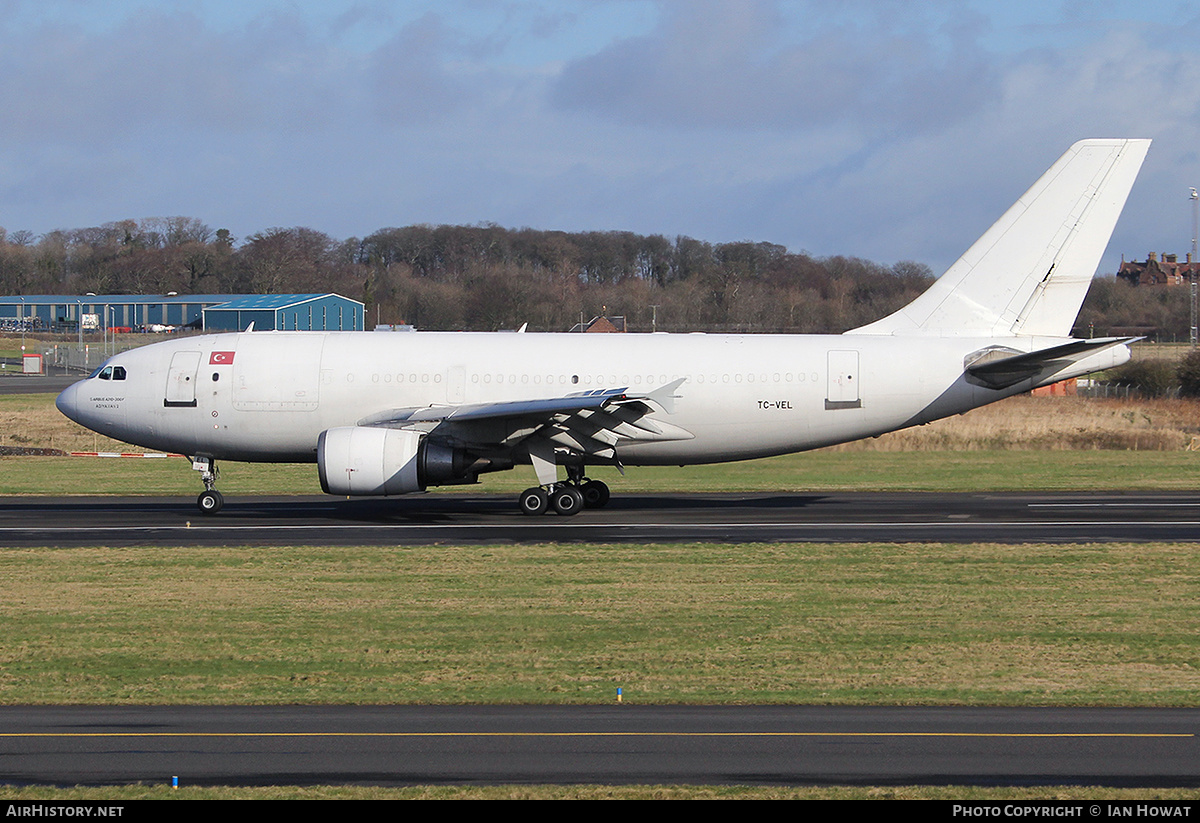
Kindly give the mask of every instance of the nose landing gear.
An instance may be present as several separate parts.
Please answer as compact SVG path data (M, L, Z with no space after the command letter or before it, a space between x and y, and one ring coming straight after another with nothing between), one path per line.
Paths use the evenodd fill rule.
M205 491L200 494L197 499L197 506L203 514L215 514L223 507L224 501L223 496L215 487L216 482L219 472L212 458L204 457L193 457L192 462L192 468L200 473L205 486Z

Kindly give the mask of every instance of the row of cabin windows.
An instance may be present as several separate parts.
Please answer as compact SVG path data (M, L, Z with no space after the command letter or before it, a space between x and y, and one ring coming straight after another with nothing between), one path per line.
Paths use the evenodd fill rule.
M617 375L572 375L569 379L564 375L536 375L496 374L471 374L471 382L475 384L547 384L574 385L578 384L607 386L626 385L663 385L670 379L678 379L679 375L674 375L670 378L666 375L622 375L618 381ZM731 374L701 374L690 377L698 384L713 383L795 383L816 382L820 379L818 373L745 373ZM440 384L443 379L442 373L376 374L371 375L373 383L407 383Z
M806 382L810 377L813 382L818 380L818 374L796 373L774 374L769 377L766 373L738 375L722 374L719 382L752 383ZM414 373L407 375L398 372L395 376L395 383L430 383L441 384L442 374ZM597 385L614 386L618 383L631 384L643 384L643 375L636 375L631 379L629 375L624 375L618 380L616 375L595 375L594 381ZM489 374L472 374L472 383L517 384L518 375ZM92 376L104 380L126 380L126 369L120 365L100 367ZM668 381L667 375L651 375L644 376L644 382L649 385L664 384ZM569 383L590 385L594 382L592 375L572 375ZM519 382L539 384L543 383L543 375L520 375ZM693 378L698 384L718 382L718 376L700 374ZM382 375L376 374L372 376L373 382L393 382L391 373ZM545 375L544 381L548 386L556 383L554 375ZM566 375L558 375L557 382L565 385L568 381ZM213 373L213 380L217 381L220 375Z

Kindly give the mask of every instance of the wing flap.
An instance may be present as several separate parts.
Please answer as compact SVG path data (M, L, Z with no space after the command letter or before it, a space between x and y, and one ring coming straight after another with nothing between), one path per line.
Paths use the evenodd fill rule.
M625 388L592 391L551 398L473 404L443 405L393 410L370 416L359 421L358 425L368 426L407 425L417 423L452 421L461 422L499 418L547 417L559 413L572 413L587 409L598 409L609 403L625 399Z
M362 418L357 425L422 429L434 435L472 446L511 449L530 439L550 442L557 448L576 454L616 460L616 446L622 442L693 439L693 435L684 429L649 417L659 411L674 413L677 391L686 379L682 378L643 394L631 395L626 387L595 390L541 399L395 409Z

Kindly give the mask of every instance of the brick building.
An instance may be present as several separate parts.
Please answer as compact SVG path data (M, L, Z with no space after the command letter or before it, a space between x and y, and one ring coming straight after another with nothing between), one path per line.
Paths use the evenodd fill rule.
M1153 252L1149 252L1147 261L1141 262L1122 260L1117 276L1128 281L1133 285L1155 286L1160 285L1182 285L1189 282L1190 275L1200 270L1200 263L1193 262L1190 252L1184 262L1178 261L1177 255L1164 253L1160 256Z

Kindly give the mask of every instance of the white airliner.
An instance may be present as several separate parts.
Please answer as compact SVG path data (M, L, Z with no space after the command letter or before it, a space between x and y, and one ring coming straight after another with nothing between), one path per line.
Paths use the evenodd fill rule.
M58 396L57 406L66 416L102 434L141 446L188 454L205 485L197 505L210 514L224 505L216 486L216 461L316 462L323 491L337 495L399 495L439 485L473 483L481 473L531 464L538 482L519 496L522 512L570 514L608 502L608 486L585 476L588 467L718 463L803 451L923 424L1063 379L1119 365L1129 359L1128 338L1074 339L1068 335L1151 141L1095 138L1074 144L928 291L890 316L840 335L579 334L319 332L248 332L180 338L121 353Z

